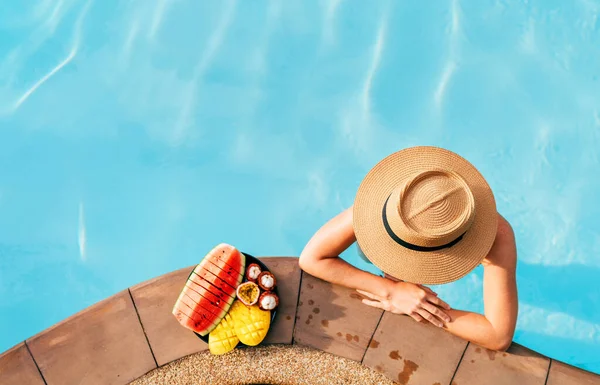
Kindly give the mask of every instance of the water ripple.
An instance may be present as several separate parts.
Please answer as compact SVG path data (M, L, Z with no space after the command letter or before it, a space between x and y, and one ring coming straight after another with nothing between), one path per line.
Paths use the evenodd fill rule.
M63 10L64 0L58 0L52 10L49 14L48 18L45 20L44 24L49 30L52 35L60 23L64 14Z
M458 0L452 0L451 5L451 15L449 37L449 47L448 49L449 53L447 61L441 74L440 79L434 93L433 97L435 106L438 111L441 109L444 99L444 97L447 87L451 80L457 68L458 53L460 22L460 8Z
M72 60L75 56L78 48L74 47L64 60L61 62L49 72L40 79L19 98L15 103L11 112L15 112L36 90L55 74L59 71Z
M335 43L335 18L337 10L342 1L343 0L332 0L326 2L325 16L323 20L322 39L322 43L325 43L325 45L331 45Z
M192 77L187 88L184 92L185 96L177 121L172 134L172 143L179 146L187 137L189 128L193 125L193 119L192 115L194 108L198 85L206 70L208 69L220 47L233 19L235 13L237 2L234 0L230 0L227 5L216 28L208 40L207 48L205 49L196 66Z
M380 24L372 50L371 62L366 74L361 95L361 108L364 121L369 121L371 114L371 92L373 80L380 65L381 57L385 42L386 28L386 19L384 18Z
M14 103L12 108L8 113L15 113L20 107L35 91L63 68L74 59L78 51L82 37L83 23L86 15L93 1L89 0L82 9L75 23L72 48L65 58L41 78L36 83L23 93L23 95Z
M169 6L173 3L166 0L157 0L156 6L154 12L150 29L149 28L148 38L153 39L161 24L164 16L167 11L168 6Z

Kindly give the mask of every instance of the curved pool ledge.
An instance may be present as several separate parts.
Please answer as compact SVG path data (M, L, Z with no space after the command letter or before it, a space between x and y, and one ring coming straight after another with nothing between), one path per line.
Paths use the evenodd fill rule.
M404 316L396 315L363 305L358 295L352 290L325 282L300 271L296 257L260 257L277 278L281 301L275 322L263 344L295 344L307 346L357 361L402 384L455 385L469 384L584 385L600 384L600 376L546 357L515 343L506 352L494 352L463 340L433 326L419 324ZM193 266L189 266L136 285L89 307L0 354L0 384L60 385L83 384L124 385L158 367L185 356L207 350L207 345L188 330L180 326L170 312Z

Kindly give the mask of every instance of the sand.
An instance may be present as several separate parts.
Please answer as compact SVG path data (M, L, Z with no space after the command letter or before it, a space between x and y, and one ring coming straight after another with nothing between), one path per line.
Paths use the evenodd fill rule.
M215 356L206 351L185 357L154 370L132 382L131 385L139 385L158 384L162 385L207 384L215 385L254 384L273 384L288 385L305 384L316 385L359 384L388 385L394 383L381 374L364 366L357 362L307 347L283 345L270 345L272 346L237 349L223 356Z

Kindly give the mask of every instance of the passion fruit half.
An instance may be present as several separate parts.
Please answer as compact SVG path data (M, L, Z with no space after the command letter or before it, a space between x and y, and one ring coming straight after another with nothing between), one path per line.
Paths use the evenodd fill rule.
M255 283L250 281L241 284L237 287L236 291L236 295L242 303L248 306L252 306L252 305L256 304L260 296L260 290L259 286Z

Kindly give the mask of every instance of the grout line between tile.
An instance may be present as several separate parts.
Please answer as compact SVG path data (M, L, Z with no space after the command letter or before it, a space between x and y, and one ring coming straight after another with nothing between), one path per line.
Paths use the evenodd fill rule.
M302 287L302 282L304 274L303 270L299 268L300 270L300 276L297 295L297 302L296 309L293 320L294 325L293 326L292 338L291 345L295 345L296 320L297 320L299 306L301 289Z
M461 364L465 354L470 344L468 341L463 352L458 363L450 381L449 385L452 385L456 374Z
M133 297L130 289L128 287L128 292L132 301L138 320L143 332L154 361L157 368L159 367L154 353L152 347L149 342L149 340L140 316L138 311L137 306Z
M547 371L546 378L544 384L545 385L547 385L549 377L550 371L552 364L553 361L550 357L549 359L549 363Z
M39 374L45 385L47 385L47 381L45 379L37 362L30 349L26 340L24 342L25 346L31 357L37 369Z
M376 325L375 329L374 329L366 347L366 348L360 361L361 365L363 363L364 359L373 339L376 332L385 313L385 311L382 311L381 315Z

